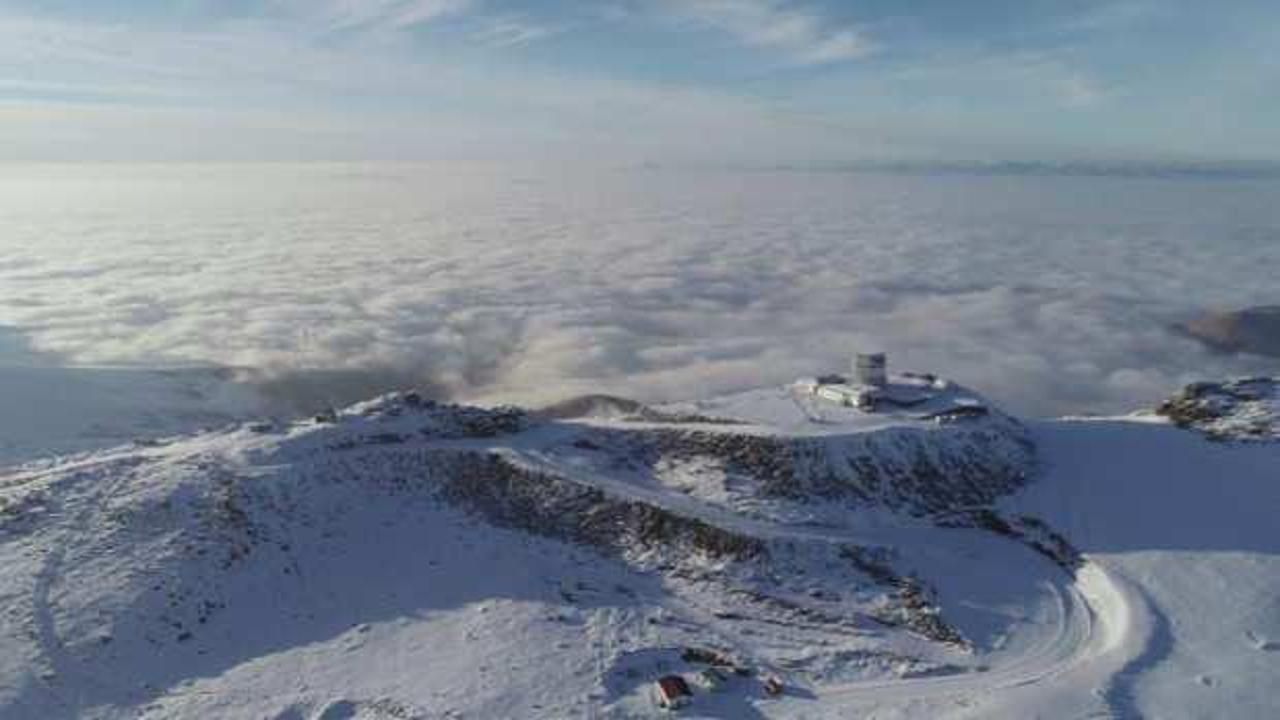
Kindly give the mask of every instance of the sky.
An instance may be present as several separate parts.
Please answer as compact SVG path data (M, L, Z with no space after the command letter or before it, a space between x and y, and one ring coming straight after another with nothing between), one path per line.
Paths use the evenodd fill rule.
M0 160L532 160L823 166L863 162L1280 162L1280 5L1262 0L972 0L621 0L594 2L482 0L0 0Z

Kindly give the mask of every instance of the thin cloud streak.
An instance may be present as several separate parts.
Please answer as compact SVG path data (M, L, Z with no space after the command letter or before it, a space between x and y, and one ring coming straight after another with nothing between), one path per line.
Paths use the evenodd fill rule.
M331 29L405 29L446 17L461 14L471 9L474 4L473 0L305 0L283 0L282 5L289 10L318 19Z
M748 45L783 52L791 61L802 64L823 64L855 60L869 56L878 49L861 29L849 26L830 28L830 24L818 11L784 4L773 0L675 0L669 4L675 12L692 20L728 33Z
M522 47L556 35L564 31L564 27L542 24L531 20L525 15L514 14L493 18L487 22L486 27L475 34L476 39L487 45L495 47Z
M162 159L149 140L181 133L164 110L183 108L219 119L197 145L175 142L183 160L200 148L265 148L266 159L295 159L273 146L305 148L317 159L437 158L442 147L449 158L491 159L489 148L672 163L827 165L892 160L948 163L1002 161L1276 162L1274 77L1272 11L1215 11L1190 18L1146 4L1018 11L1004 23L984 23L985 5L962 14L974 27L962 35L935 30L956 18L933 5L893 14L873 4L855 15L831 0L616 0L601 7L494 0L266 0L256 3L183 3L181 9L149 14L129 3L109 13L42 9L32 0L0 9L0 103L43 112L92 159ZM0 157L67 159L70 146L32 122L8 128ZM290 116L300 138L263 138L252 129L252 117ZM96 104L134 111L136 119L105 128L80 108ZM1186 54L1179 39L1202 23L1212 48ZM121 147L140 149L138 158L119 157ZM316 136L319 128L333 128L331 142ZM392 149L391 136L409 143Z
M757 99L715 89L616 79L602 75L503 63L474 67L445 58L390 51L377 40L348 39L344 45L315 44L282 31L276 24L245 22L179 32L154 28L122 28L49 20L1 20L0 53L0 85L15 89L0 104L10 123L0 158L72 160L258 159L455 158L494 159L494 152L518 159L534 156L600 157L616 163L677 157L694 162L714 161L744 148L756 148L750 161L772 163L830 155L820 147L848 133L830 130L801 114L788 113ZM510 17L480 33L476 45L519 45L546 37L556 29L526 25L523 17ZM23 62L39 67L40 73L25 72Z

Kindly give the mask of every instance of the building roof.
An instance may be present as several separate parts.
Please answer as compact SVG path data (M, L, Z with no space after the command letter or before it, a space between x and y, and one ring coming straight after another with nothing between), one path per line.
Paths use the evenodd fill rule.
M658 687L665 697L672 698L692 695L691 691L688 685L684 679L677 675L669 675L661 678L657 681Z

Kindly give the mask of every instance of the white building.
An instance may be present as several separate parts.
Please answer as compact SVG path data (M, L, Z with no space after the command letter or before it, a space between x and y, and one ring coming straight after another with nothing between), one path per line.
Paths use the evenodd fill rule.
M877 388L872 387L851 385L846 383L836 384L815 384L814 394L823 399L845 406L866 409L872 407L880 392Z
M803 380L797 383L796 388L822 399L843 406L869 410L874 409L877 401L885 396L888 384L886 355L882 353L857 354L852 361L853 380L837 375L833 375Z

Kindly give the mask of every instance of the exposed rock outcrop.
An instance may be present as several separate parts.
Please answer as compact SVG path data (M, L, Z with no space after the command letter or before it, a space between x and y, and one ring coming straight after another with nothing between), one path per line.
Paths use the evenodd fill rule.
M1257 377L1236 379L1223 382L1202 382L1189 385L1178 395L1162 404L1156 411L1181 427L1199 430L1215 440L1280 440L1280 378Z
M452 504L476 514L493 523L551 537L589 544L595 547L624 554L659 548L682 553L697 553L716 559L748 560L768 554L763 541L712 525L698 519L680 515L650 504L611 497L597 489L546 473L535 473L516 466L493 454L468 452L456 454L437 469L442 497Z

